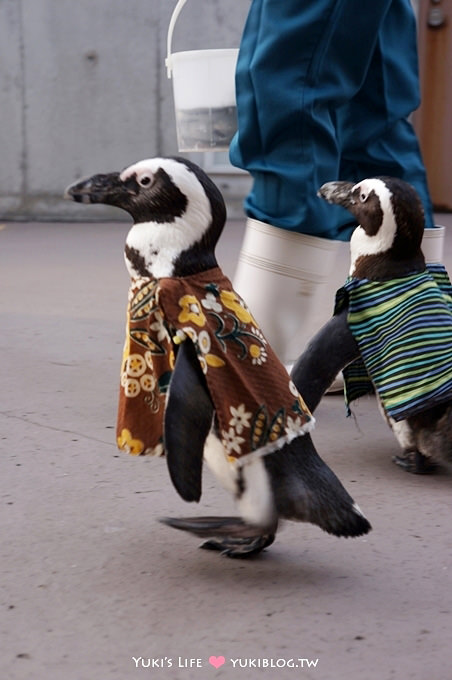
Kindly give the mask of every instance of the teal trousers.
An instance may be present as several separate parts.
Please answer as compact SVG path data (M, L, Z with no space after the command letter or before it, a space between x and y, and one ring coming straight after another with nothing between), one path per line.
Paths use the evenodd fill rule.
M236 73L238 130L230 146L231 163L248 171L253 179L252 190L244 202L247 215L279 227L334 240L348 240L356 224L343 208L329 205L315 194L323 182L340 179L357 181L370 176L387 175L399 177L412 184L419 193L424 206L427 227L433 227L433 217L426 176L417 138L408 117L420 104L415 17L409 0L252 0L241 42Z

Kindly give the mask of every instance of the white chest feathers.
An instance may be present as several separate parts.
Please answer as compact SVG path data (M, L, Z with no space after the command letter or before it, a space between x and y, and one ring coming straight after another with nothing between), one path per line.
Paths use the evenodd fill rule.
M128 233L126 241L125 263L130 276L134 278L144 275L145 271L150 275L157 278L172 276L174 262L181 251L176 244L171 244L168 233L165 229L167 224L159 224L151 222L135 224Z
M187 198L186 208L182 216L175 216L166 222L145 222L135 223L128 233L126 241L126 266L131 276L143 275L143 268L150 275L158 278L172 276L174 263L183 252L188 250L201 240L211 225L212 214L209 200L204 190L199 191L199 182L193 173L188 173L182 166L184 184L182 189ZM175 164L173 181L178 181L177 173L179 164ZM197 186L191 191L191 183Z

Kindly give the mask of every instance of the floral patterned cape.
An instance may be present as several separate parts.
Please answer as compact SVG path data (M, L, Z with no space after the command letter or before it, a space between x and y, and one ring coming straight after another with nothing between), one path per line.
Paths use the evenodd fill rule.
M215 408L219 434L230 460L234 462L251 454L262 455L278 449L288 442L312 428L314 419L244 303L219 268L214 268L193 276L132 280L129 295L126 340L122 364L117 429L117 441L120 449L136 455L160 455L164 453L163 419L166 399L178 345L185 341L193 342Z

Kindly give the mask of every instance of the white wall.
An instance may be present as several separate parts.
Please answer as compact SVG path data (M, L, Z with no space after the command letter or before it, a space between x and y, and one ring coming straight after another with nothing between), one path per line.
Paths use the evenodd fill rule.
M0 171L0 219L87 219L86 209L61 199L65 187L79 176L118 169L145 156L177 153L172 93L164 65L168 24L177 0L0 0L0 115L2 133ZM188 0L179 18L174 35L174 50L238 46L249 4L249 0ZM90 218L120 217L116 210L95 206L90 211Z

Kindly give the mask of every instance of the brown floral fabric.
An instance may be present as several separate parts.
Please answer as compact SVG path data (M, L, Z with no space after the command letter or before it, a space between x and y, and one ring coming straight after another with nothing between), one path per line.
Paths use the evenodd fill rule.
M163 422L165 403L178 345L186 341L193 342L215 407L220 438L231 461L243 460L251 454L264 455L313 427L314 420L285 370L275 355L248 309L219 268L215 268L194 276L154 279L132 280L129 296L126 342L123 355L117 429L118 447L136 455L160 455L164 453Z

